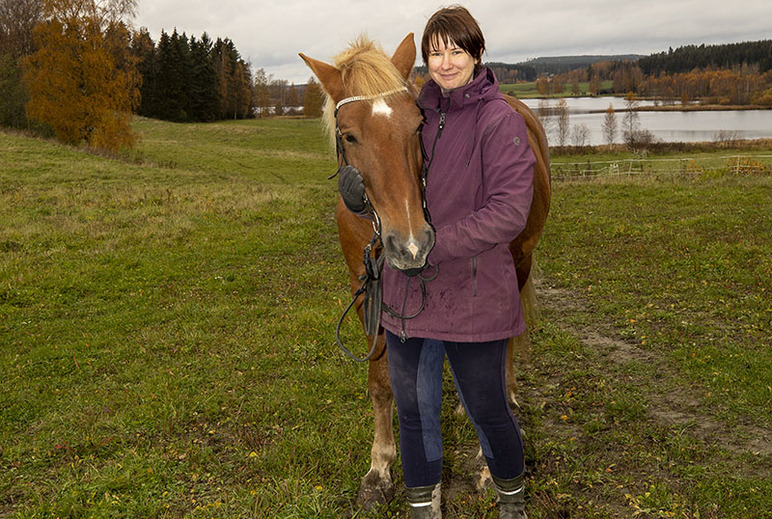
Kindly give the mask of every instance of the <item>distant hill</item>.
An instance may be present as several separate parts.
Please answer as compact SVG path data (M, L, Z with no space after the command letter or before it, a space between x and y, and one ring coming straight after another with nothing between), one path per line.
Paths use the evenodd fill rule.
M516 67L534 67L538 73L550 73L554 74L567 72L580 68L584 68L596 63L611 61L636 61L644 55L630 54L628 55L586 55L572 56L540 57L513 65Z
M499 78L513 77L513 71L517 70L517 80L535 81L539 76L566 73L579 68L586 68L595 63L612 61L637 61L642 55L631 54L629 55L588 55L545 57L537 58L515 64L493 63L486 63L486 65L493 69Z
M492 69L501 83L513 83L517 81L536 81L540 76L562 74L603 62L625 62L636 63L645 75L673 74L690 71L696 68L709 68L728 69L739 66L757 67L758 71L762 74L772 69L772 40L712 45L689 45L650 55L631 54L617 55L588 55L541 57L514 64L491 62L484 63ZM428 72L426 66L417 66L414 71L419 75L427 76Z

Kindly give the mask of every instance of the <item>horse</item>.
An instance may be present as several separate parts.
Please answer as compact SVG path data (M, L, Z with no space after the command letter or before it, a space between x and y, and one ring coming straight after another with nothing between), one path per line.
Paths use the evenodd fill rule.
M374 41L361 37L335 58L334 66L299 54L319 80L327 97L323 118L329 137L338 150L338 166L349 164L359 169L364 179L371 220L350 212L339 197L336 212L339 240L348 270L357 311L365 329L370 350L368 358L368 387L374 411L374 429L370 468L361 481L357 499L359 506L367 509L393 499L394 491L390 468L396 456L393 426L393 397L389 378L385 338L382 327L369 335L362 302L356 299L367 270L362 248L380 234L380 244L373 253L392 266L403 270L422 266L434 243L434 231L425 218L421 181L423 159L420 142L421 114L415 103L417 91L409 79L417 56L413 33L408 33L390 58ZM523 116L527 125L529 143L536 158L534 173L534 197L525 229L510 245L524 307L529 311L535 302L531 273L533 263L532 254L543 231L550 204L550 164L546 135L537 117L525 104L509 96L505 96L514 109ZM515 349L524 347L524 335L509 342L507 361L507 387L512 400L516 389L513 366Z

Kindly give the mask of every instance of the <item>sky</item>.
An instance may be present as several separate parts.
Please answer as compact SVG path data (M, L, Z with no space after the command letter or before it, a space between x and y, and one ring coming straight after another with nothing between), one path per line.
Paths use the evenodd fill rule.
M458 2L467 7L480 25L485 36L487 51L483 61L516 63L540 57L574 55L650 54L689 44L715 44L772 39L772 0L520 0L515 2L476 0L472 2ZM312 74L298 56L299 52L328 63L362 33L377 41L389 55L409 32L414 32L417 47L426 21L439 8L450 4L428 0L139 0L134 26L146 27L156 42L162 29L199 37L204 31L212 38L229 38L254 70L262 68L271 79L283 79L296 84L305 84ZM419 51L417 65L421 64Z

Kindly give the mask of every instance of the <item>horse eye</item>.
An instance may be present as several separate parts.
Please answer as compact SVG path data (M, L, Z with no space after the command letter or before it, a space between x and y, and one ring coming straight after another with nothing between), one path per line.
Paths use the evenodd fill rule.
M346 142L353 144L357 142L357 140L355 136L349 133L348 133L344 135Z

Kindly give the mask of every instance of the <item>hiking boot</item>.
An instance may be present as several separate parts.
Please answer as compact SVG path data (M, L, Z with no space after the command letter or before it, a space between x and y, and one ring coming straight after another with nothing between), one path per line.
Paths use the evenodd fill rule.
M510 479L501 479L493 476L494 485L499 499L499 519L528 519L525 510L525 502L524 479L523 474L517 477Z
M410 515L410 519L441 519L440 500L441 494L440 487L440 483L434 485L419 487L405 488L405 494L409 505Z

